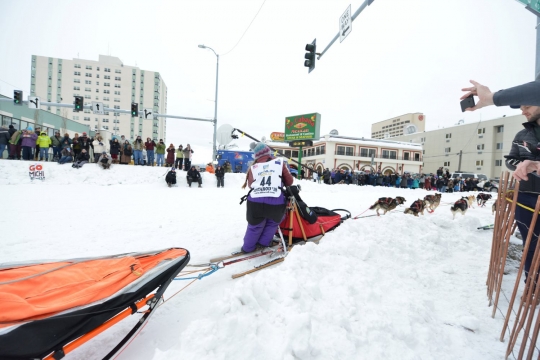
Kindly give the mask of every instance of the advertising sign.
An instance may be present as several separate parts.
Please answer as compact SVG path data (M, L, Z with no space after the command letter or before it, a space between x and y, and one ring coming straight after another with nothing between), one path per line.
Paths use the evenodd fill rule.
M270 135L271 140L274 141L279 142L283 142L285 134L282 132L272 132Z
M42 165L36 164L34 165L30 165L29 168L29 176L31 180L37 179L38 180L45 180L45 176L44 171Z
M308 114L293 116L286 117L285 126L285 141L304 140L319 140L320 136L320 127L321 115L318 113L311 113Z

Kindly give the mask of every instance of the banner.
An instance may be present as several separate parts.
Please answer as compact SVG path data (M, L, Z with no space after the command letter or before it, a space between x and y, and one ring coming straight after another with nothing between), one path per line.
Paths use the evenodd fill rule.
M36 165L30 165L29 168L29 172L30 180L35 180L33 179L41 180L45 180L45 174L43 168L43 166L39 164L34 164Z

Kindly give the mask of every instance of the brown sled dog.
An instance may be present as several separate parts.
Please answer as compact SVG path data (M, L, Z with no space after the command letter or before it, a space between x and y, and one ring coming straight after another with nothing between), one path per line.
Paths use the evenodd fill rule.
M452 205L450 209L453 215L453 219L455 219L455 217L456 213L460 213L463 215L465 215L469 206L468 203L468 198L466 197L462 197L462 198L458 200Z
M427 204L426 200L423 200L419 199L414 202L413 202L409 208L405 209L404 214L412 214L417 217L419 213L423 215L424 215L424 211L426 208Z
M435 209L439 206L442 194L440 193L436 193L433 195L426 195L424 198L424 202L425 200L427 204L427 208L426 210L431 213L435 211Z
M406 199L398 196L395 199L390 197L383 197L378 199L369 209L372 210L376 210L378 216L380 216L379 211L380 209L384 211L383 215L384 215L389 211L393 210L394 209L399 205L405 204L406 200Z

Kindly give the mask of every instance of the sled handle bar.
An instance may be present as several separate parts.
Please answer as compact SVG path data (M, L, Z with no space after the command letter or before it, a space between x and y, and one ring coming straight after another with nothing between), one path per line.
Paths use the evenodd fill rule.
M342 222L343 221L348 219L351 218L351 214L348 210L344 209L332 209L331 211L337 212L338 211L346 212L347 213L346 215L341 217Z

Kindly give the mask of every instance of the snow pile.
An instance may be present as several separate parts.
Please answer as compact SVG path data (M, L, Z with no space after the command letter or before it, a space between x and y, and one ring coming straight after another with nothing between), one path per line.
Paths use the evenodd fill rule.
M433 213L418 217L402 214L403 206L385 216L348 220L324 237L320 243L295 247L283 263L236 280L229 278L232 274L247 270L268 259L259 259L228 266L174 296L187 282L175 281L165 295L168 300L155 314L141 333L118 359L502 359L507 344L498 341L503 319L499 315L493 320L487 304L485 283L490 253L492 231L476 230L478 226L494 223L490 207L470 209L465 216L457 215L454 221L448 206L463 194L443 194L441 206ZM46 180L30 182L28 175L28 162L0 161L0 190L5 211L0 221L3 226L1 262L37 259L58 259L151 250L175 246L189 249L194 265L241 248L245 227L245 205L239 206L239 198L247 192L241 188L245 174L225 174L225 189L217 188L213 174L203 174L203 188L188 188L181 175L178 188L167 188L164 179L165 168L115 166L108 172L91 163L78 170L45 162ZM349 209L354 216L361 213L382 196L405 196L407 205L429 193L417 190L318 184L301 180L302 196L307 205ZM86 344L70 355L71 359L95 359L103 357L129 330L137 318L131 317ZM507 277L506 282L512 286L513 278Z

